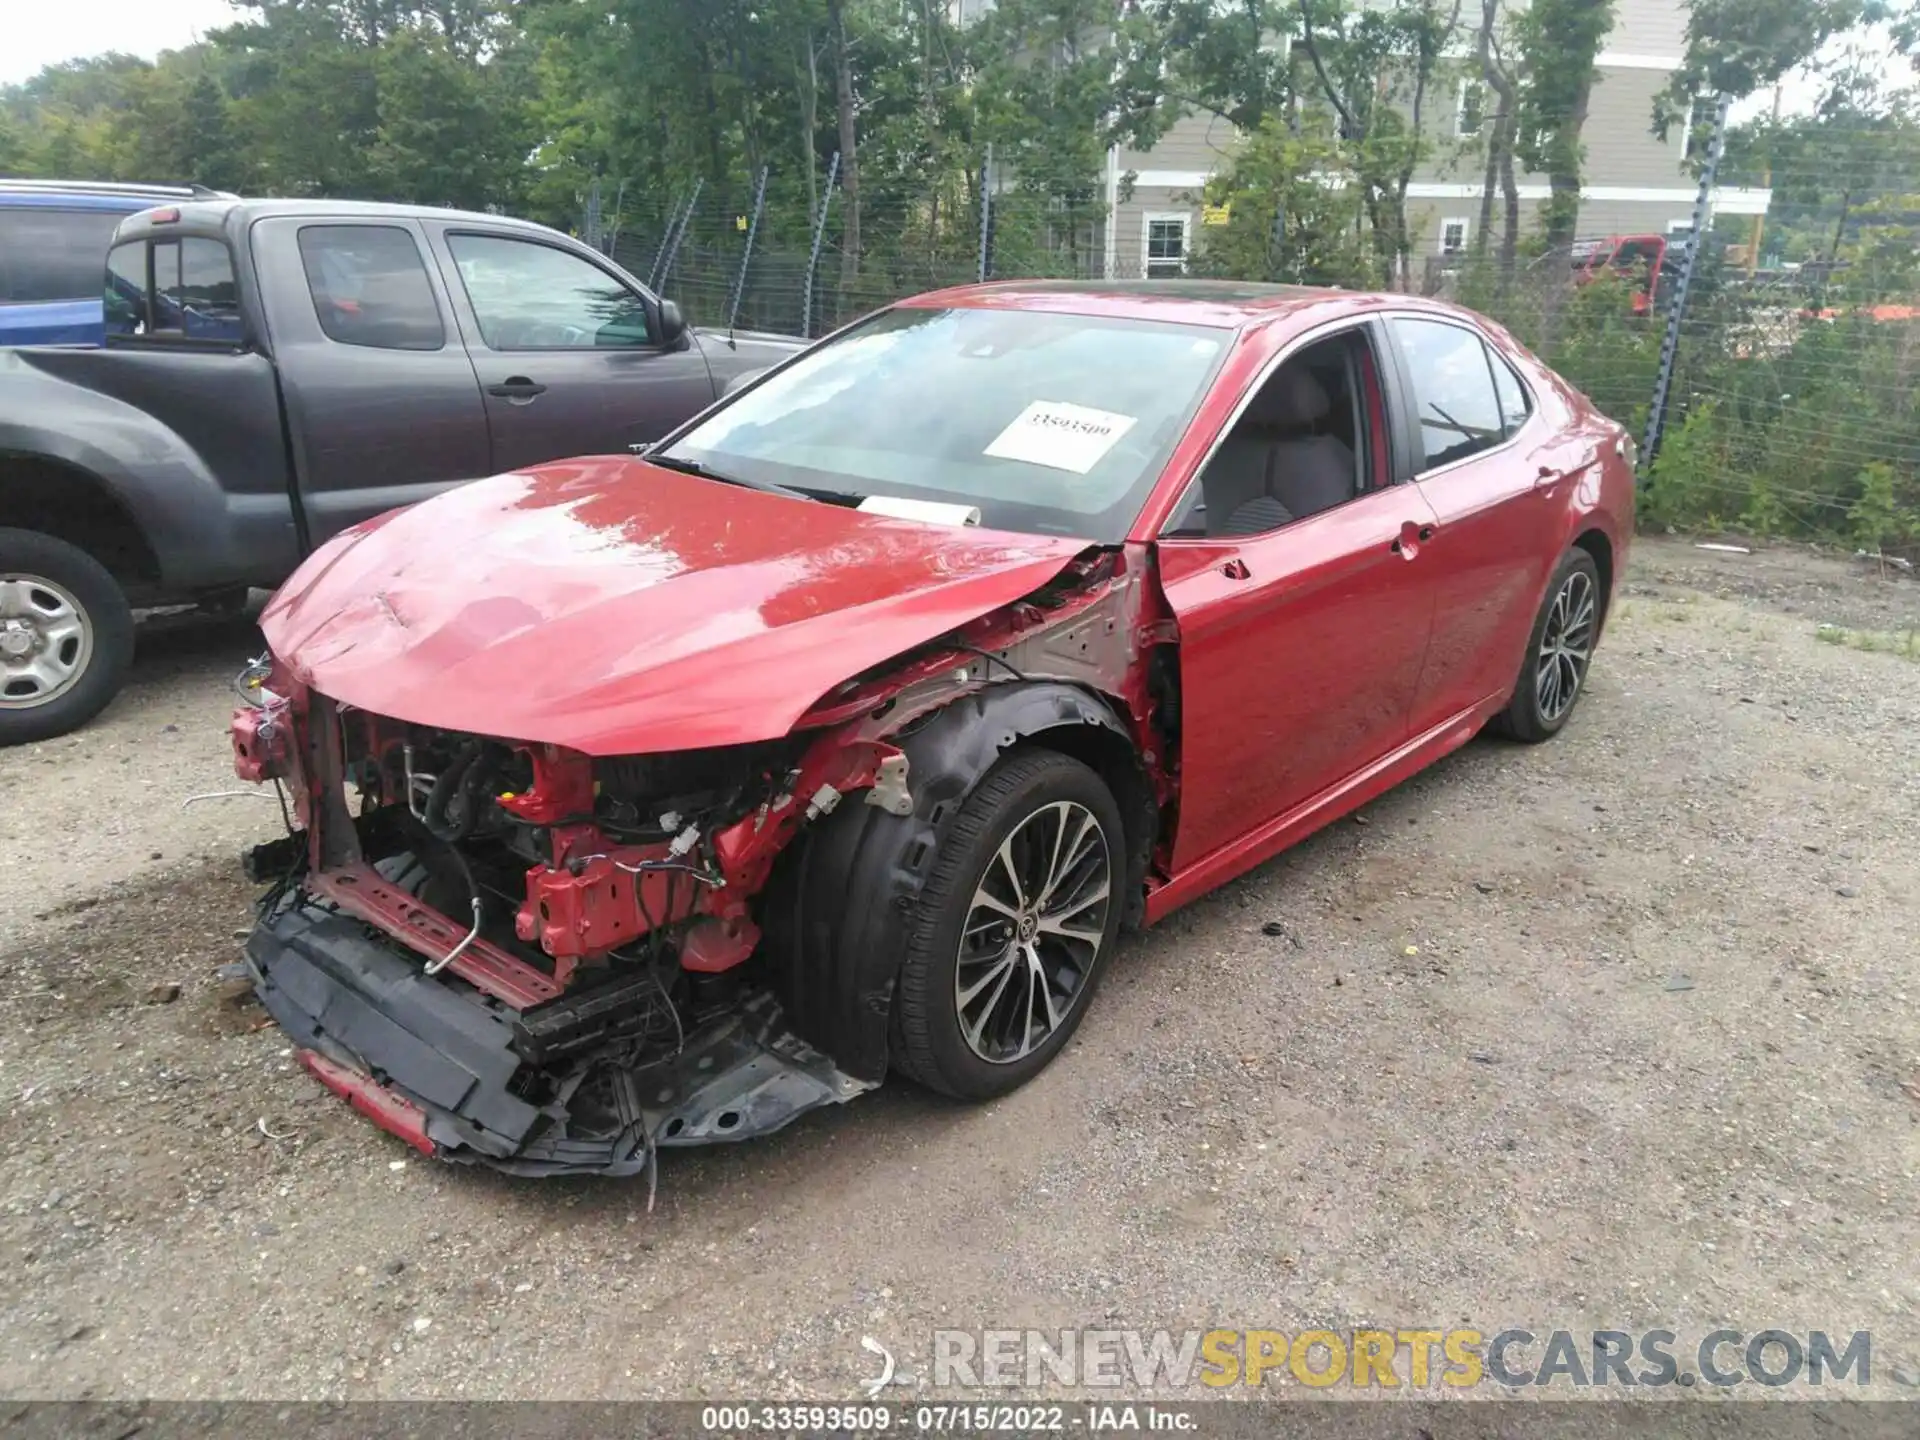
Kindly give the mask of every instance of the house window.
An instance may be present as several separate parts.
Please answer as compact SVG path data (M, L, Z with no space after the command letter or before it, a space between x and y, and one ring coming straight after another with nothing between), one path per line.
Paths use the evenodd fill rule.
M1463 217L1442 219L1440 230L1440 253L1446 256L1458 256L1465 253L1471 232L1470 220Z
M1468 79L1462 81L1458 90L1456 116L1456 135L1461 138L1474 138L1482 133L1486 117L1486 87L1482 81Z
M1146 279L1175 278L1185 273L1187 259L1190 217L1187 213L1148 214L1144 221L1144 264Z
M1690 99L1681 130L1680 151L1683 165L1704 163L1710 147L1718 103L1718 97L1708 92Z

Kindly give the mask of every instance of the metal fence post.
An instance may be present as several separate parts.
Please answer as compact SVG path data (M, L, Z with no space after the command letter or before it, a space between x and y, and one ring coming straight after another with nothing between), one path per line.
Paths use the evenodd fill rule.
M763 164L758 180L742 258L730 302L726 328L731 332L735 325L741 305L764 203L770 167Z
M664 292L704 185L704 176L696 179L687 205L667 251L655 291Z
M981 283L990 278L992 267L991 247L993 210L991 184L993 147L990 141L986 146L981 178L980 203L981 215L977 271L977 278Z
M841 156L836 150L831 158L826 182L815 223L803 288L801 330L802 337L810 339L813 334L813 302L817 271L832 197L836 186Z
M1664 433L1688 299L1706 241L1719 163L1723 157L1730 96L1719 97L1707 158L1703 168L1692 221L1692 233L1668 309L1667 324L1640 458L1644 473L1649 473Z
M669 216L647 276L647 284L649 289L657 290L661 264L665 256L679 222L680 206L676 195Z

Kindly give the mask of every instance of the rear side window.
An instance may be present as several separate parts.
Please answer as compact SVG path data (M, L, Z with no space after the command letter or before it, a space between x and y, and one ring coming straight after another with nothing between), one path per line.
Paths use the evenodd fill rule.
M1498 355L1488 351L1504 426L1505 437L1510 439L1523 427L1531 413L1532 401L1524 385L1509 364Z
M411 232L395 225L313 225L301 228L297 240L318 323L327 337L341 344L396 350L433 351L444 347L445 330L420 251Z
M228 248L223 241L192 236L125 243L113 248L107 259L103 298L107 333L111 336L239 344L243 331L236 280Z
M1439 322L1403 319L1390 322L1405 361L1414 393L1423 458L1421 468L1427 471L1463 460L1505 442L1507 431L1488 353L1480 338L1470 330Z
M112 211L0 208L0 305L89 299L98 291L101 263L122 215Z

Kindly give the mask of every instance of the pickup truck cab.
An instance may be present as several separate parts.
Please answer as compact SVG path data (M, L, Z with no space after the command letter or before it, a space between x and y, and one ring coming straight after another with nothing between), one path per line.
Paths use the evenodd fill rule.
M590 248L542 226L495 216L375 203L227 199L172 203L123 220L105 260L103 347L0 349L0 745L61 734L91 719L117 692L132 654L132 607L216 601L280 583L311 548L350 525L470 480L576 454L626 454L704 409L737 377L784 360L803 344L783 337L694 332L677 309Z

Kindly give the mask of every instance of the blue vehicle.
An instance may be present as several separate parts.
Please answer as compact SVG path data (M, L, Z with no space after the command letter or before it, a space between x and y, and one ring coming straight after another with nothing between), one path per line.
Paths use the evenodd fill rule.
M101 273L115 228L124 217L167 202L216 198L218 193L204 188L92 182L0 179L0 347L31 345L101 345L105 336Z

